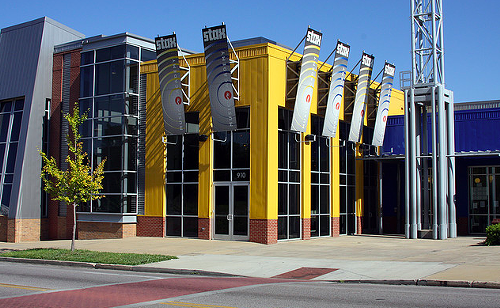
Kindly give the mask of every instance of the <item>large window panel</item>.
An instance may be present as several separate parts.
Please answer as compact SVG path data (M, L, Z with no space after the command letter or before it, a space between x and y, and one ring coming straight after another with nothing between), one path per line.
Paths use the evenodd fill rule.
M248 131L237 131L233 133L234 142L233 140L233 168L250 168L250 136Z
M10 124L10 114L8 113L4 113L6 114L0 114L0 142L6 142L7 140L8 133Z
M167 215L180 215L182 214L181 210L182 202L182 184L167 184L166 187L166 197L167 211Z
M93 96L93 90L94 66L86 66L88 67L83 67L81 68L80 79L80 97L89 97Z

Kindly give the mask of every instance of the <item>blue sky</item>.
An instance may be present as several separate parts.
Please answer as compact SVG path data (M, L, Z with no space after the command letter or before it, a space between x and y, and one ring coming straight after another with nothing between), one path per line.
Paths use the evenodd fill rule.
M259 36L263 36L293 48L299 43L309 25L323 33L320 60L324 60L335 47L337 38L351 45L351 53L348 70L352 70L363 50L375 56L374 76L381 70L385 60L395 64L397 72L411 70L409 0L388 0L370 1L366 0L294 1L253 0L249 1L201 1L197 0L185 1L90 1L34 1L30 0L18 1L0 0L1 13L0 28L47 16L88 36L103 34L107 35L128 32L150 38L175 32L181 47L199 52L203 50L201 30L204 26L213 26L225 22L230 40L236 40ZM455 102L461 102L500 99L496 91L500 63L494 59L500 45L500 1L490 0L443 0L444 16L444 35L446 87L454 92ZM399 81L394 85L399 89Z

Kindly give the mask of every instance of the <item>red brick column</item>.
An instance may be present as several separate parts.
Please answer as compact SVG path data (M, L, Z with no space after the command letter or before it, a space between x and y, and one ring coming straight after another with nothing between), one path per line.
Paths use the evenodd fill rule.
M311 218L303 218L302 221L302 239L305 240L310 240L311 238Z
M340 234L340 217L331 217L331 236L334 237L338 237Z
M137 216L137 222L136 235L142 237L164 237L166 230L166 217L144 216Z
M8 217L3 215L0 215L0 241L5 242L7 242L8 226Z
M61 53L53 56L52 89L51 114L49 135L50 141L48 154L56 159L59 168L60 156L61 124L61 112L62 90L62 82L63 54ZM59 239L58 234L58 230L59 226L58 221L58 213L59 201L55 201L49 196L48 209L49 237L51 239Z
M250 238L250 242L253 242L265 244L273 244L277 243L278 233L277 219L250 219L250 228L249 232Z
M208 240L212 239L212 219L208 218L198 218L198 238L200 239L204 239Z
M356 216L357 226L357 234L362 234L363 228L364 217L362 216Z

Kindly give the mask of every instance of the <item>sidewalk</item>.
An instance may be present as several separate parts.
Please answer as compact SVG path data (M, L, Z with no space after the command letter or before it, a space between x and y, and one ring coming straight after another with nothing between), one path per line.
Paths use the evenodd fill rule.
M306 277L317 280L365 280L369 281L398 280L418 280L451 282L456 281L471 283L475 281L492 283L500 286L500 246L485 246L479 245L485 238L477 237L462 237L444 240L418 239L407 240L400 236L359 235L361 236L343 236L335 238L323 238L282 242L274 245L265 245L247 242L188 239L182 238L150 238L140 237L121 239L91 240L80 240L76 242L77 249L85 249L101 251L164 254L178 256L179 259L144 265L151 270L162 269L205 271L255 277ZM50 247L55 248L70 248L70 240L24 243L8 243L0 242L0 249L20 249Z

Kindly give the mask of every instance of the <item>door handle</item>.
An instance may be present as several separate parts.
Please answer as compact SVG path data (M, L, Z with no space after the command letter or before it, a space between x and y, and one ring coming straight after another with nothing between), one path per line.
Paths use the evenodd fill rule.
M227 220L232 220L233 219L233 215L232 214L228 214L227 216Z

